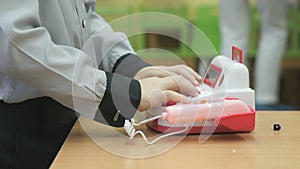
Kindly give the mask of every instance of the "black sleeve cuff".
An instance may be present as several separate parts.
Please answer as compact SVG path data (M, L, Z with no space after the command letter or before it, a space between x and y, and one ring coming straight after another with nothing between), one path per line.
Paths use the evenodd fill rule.
M132 54L127 54L118 59L113 68L113 73L115 73L132 78L133 78L138 71L145 67L150 66L148 63L144 62L141 58L136 55Z
M115 74L106 72L107 79L107 83L106 90L99 107L99 111L96 114L94 120L105 124L117 127L123 127L125 119L131 119L135 114L140 102L141 96L141 88L139 82L130 78L114 73Z

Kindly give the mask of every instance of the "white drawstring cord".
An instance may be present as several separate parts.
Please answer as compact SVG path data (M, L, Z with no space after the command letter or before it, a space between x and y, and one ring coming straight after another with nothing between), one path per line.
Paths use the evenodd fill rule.
M149 141L143 132L139 130L137 132L134 127L154 120L158 119L162 117L162 115L158 115L158 116L153 117L142 121L138 123L135 123L133 117L130 121L126 119L125 122L124 126L125 130L130 137L131 140L135 135L140 134L142 136L146 143L150 145L153 144L159 140L166 137L182 133L186 132L186 131L190 128L186 126L186 128L182 130L177 131L170 133L165 134L158 137L151 141Z

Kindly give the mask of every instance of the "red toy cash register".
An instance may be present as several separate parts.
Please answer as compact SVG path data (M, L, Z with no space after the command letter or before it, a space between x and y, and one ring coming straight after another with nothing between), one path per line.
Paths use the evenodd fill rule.
M249 86L249 75L247 67L241 63L242 59L240 50L234 47L232 59L221 55L214 58L209 66L202 83L197 88L199 96L192 99L194 103L190 104L182 104L178 103L168 104L166 107L158 108L147 111L148 118L150 118L162 114L162 118L146 123L153 129L160 132L171 132L182 129L187 126L190 128L188 132L194 134L206 132L218 133L231 132L249 132L255 129L255 96L254 91Z
M170 103L163 107L155 108L147 111L147 119L139 123L135 123L133 119L125 121L124 127L131 139L137 134L141 134L147 144L152 144L162 138L172 135L183 133L193 134L210 133L246 132L251 132L255 127L255 116L256 112L255 107L255 93L249 86L249 73L247 67L241 63L242 61L242 52L237 48L233 47L233 52L232 59L221 55L216 57L212 60L201 84L197 88L199 95L192 99L192 104ZM167 133L151 141L148 140L142 131L135 129L135 126L145 123L151 128L159 132Z

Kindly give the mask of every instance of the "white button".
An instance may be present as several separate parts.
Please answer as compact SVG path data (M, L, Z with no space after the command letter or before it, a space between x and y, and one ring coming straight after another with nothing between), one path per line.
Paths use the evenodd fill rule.
M84 29L87 25L86 20L82 20L82 26Z
M117 121L119 117L120 113L120 111L118 110L115 115L113 119L113 121Z

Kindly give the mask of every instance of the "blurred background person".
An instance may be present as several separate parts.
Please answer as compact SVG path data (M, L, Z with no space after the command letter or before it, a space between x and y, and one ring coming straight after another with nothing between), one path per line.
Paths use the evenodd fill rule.
M286 21L287 19L287 2L284 0L257 0L256 2L259 10L261 26L260 29L260 34L257 53L256 52L254 71L254 77L256 96L256 109L277 109L279 102L280 75L281 73L281 61L286 47L287 35ZM250 22L250 18L249 9L250 5L247 0L220 0L220 21L221 43L221 53L226 56L231 56L231 46L235 45L242 49L244 54L243 59L244 64L248 65L247 60L247 54L249 46Z

